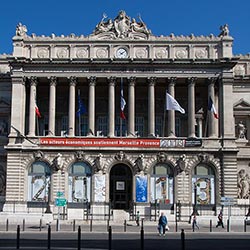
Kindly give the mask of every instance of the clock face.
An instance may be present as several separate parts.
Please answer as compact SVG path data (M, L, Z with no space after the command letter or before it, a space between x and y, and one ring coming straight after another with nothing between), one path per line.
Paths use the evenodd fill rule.
M127 58L128 57L128 53L126 49L122 48L119 48L116 52L116 57L119 58Z

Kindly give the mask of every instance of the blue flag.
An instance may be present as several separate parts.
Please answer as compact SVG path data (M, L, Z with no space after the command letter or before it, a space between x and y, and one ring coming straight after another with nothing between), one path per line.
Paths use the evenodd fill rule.
M87 111L80 97L80 94L78 94L78 109L76 113L78 117L78 118L82 115L87 113Z

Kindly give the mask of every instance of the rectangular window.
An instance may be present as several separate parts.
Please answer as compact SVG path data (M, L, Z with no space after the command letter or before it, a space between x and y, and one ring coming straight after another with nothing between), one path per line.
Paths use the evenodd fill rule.
M118 136L127 136L127 129L126 122L127 124L126 120L124 120L119 117L117 117L116 120L115 135Z
M97 123L97 135L100 136L107 136L108 128L108 120L107 116L98 116Z
M141 135L143 138L144 134L144 117L140 116L136 116L135 119L135 131L136 135L140 137Z
M163 124L162 116L156 116L156 120L154 121L156 121L155 128L155 134L157 137L161 137L162 136Z

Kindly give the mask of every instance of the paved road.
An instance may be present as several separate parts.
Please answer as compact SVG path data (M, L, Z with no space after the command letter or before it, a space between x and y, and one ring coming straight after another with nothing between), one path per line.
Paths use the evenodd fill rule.
M219 250L223 249L236 250L245 250L250 249L250 233L238 233L216 232L211 233L197 232L187 232L185 235L185 250L196 250L200 249L209 250ZM182 250L181 234L179 233L168 232L165 237L159 236L155 233L149 232L145 232L144 237L144 250L164 249L171 250ZM140 232L135 233L133 232L113 232L112 235L111 246L112 250L141 250L141 237ZM20 249L25 250L39 250L48 249L47 232L20 232ZM78 232L52 232L50 249L54 250L65 249L69 250L78 249ZM109 234L106 232L90 233L92 232L85 233L81 233L81 249L87 250L88 249L103 250L109 249ZM0 232L0 250L8 250L16 249L16 233L12 232Z

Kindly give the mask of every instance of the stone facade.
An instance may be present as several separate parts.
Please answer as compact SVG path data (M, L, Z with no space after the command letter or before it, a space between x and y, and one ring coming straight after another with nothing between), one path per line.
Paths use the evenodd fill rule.
M77 218L83 214L78 211L88 209L94 218L103 218L108 209L122 209L133 213L136 208L147 218L153 214L155 204L158 210L174 211L178 202L182 205L182 217L190 215L190 208L195 204L209 215L221 208L221 196L231 197L235 199L235 213L242 213L242 205L249 205L249 156L250 66L250 55L233 56L232 47L233 41L227 25L222 26L219 35L199 36L176 36L172 33L168 36L155 36L141 18L132 19L122 10L113 20L104 16L91 35L47 36L28 35L28 28L20 23L16 26L16 34L13 38L13 55L1 55L0 62L1 75L0 88L6 96L0 96L0 106L5 122L1 139L1 188L4 212L11 213L15 206L15 212L31 212L42 213L49 204L53 213L57 212L55 201L63 197L68 201L66 209L69 218ZM166 90L185 110L185 115L171 109L165 112ZM126 120L120 119L121 99L121 92L124 98ZM210 98L218 114L219 120L208 110Z

